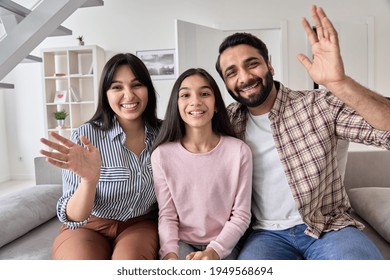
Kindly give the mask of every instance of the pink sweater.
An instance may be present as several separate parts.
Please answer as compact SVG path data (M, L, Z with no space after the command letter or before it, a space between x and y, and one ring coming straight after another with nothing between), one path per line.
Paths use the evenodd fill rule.
M169 251L178 254L178 240L193 244L207 245L214 249L222 259L229 255L249 225L251 214L252 173L252 155L249 147L242 141L232 137L222 137L219 143L211 152L200 154L195 154L188 151L178 142L165 143L157 148L153 153L151 157L156 196L159 206L159 220L160 256L164 257Z

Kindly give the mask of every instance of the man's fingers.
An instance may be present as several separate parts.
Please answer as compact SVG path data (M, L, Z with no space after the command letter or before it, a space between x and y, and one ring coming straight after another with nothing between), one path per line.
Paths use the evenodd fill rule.
M309 23L306 18L302 18L302 25L306 33L308 38L311 45L316 44L314 43L318 42L318 37L316 33L314 31Z
M309 71L310 67L311 67L312 63L308 57L306 55L302 54L298 54L297 57L299 61L300 61L307 71Z
M323 28L323 26L321 20L319 10L322 8L317 8L317 6L313 5L311 8L311 15L314 22L315 27L316 25L316 30L318 38L320 39L324 37Z

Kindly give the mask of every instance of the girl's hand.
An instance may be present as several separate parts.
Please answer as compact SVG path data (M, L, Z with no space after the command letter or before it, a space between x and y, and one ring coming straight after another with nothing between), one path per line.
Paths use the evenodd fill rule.
M58 167L69 170L75 173L87 182L98 182L100 175L100 170L102 163L99 151L86 137L80 135L80 140L85 147L74 143L70 140L52 131L50 135L54 138L59 141L59 144L44 138L40 140L42 143L56 151L51 152L43 150L39 150L41 154L47 157L48 162Z
M213 249L209 247L205 249L207 250L201 251L193 252L189 254L186 256L186 260L219 260L220 258L219 256L214 249Z
M174 253L170 252L172 253L169 253L166 255L165 256L163 259L164 260L178 260L178 256Z

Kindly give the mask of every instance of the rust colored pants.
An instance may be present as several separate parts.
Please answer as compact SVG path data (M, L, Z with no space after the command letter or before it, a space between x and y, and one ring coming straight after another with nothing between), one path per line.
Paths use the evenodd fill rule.
M157 259L159 242L158 238L157 221L155 216L148 215L131 219L125 222L93 217L88 222L85 226L73 230L68 228L63 224L58 235L54 241L52 251L52 259L75 260L107 260L111 259L122 260L150 260Z

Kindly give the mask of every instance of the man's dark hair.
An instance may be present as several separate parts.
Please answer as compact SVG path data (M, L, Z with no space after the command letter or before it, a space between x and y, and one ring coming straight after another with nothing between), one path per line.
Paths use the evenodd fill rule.
M267 47L264 42L257 37L249 33L239 32L226 37L219 47L219 53L216 64L216 69L223 80L224 78L222 73L222 69L220 67L220 57L223 52L228 48L243 44L251 46L258 50L259 54L263 57L267 65L268 65L269 59L268 51Z

